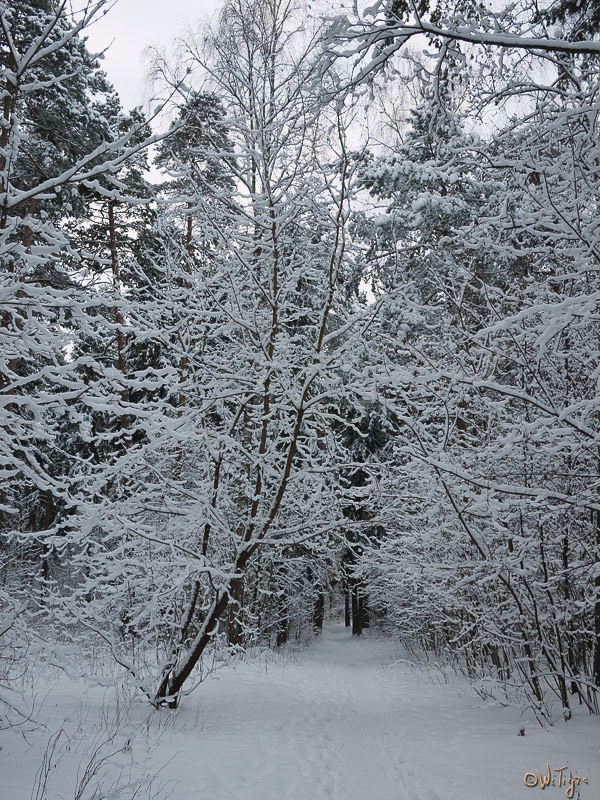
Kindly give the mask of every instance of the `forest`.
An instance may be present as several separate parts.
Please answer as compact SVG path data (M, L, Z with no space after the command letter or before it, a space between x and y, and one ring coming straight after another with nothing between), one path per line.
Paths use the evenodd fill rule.
M315 642L333 616L353 633L392 639L410 659L426 658L465 677L483 697L525 706L539 723L600 711L600 5L590 0L517 0L508 4L475 0L379 0L338 9L289 0L225 0L215 21L151 57L152 103L125 111L85 33L112 6L108 0L0 0L0 729L16 728L32 715L21 679L25 670L70 670L75 652L91 675L101 659L154 713L182 708L217 668L256 652Z

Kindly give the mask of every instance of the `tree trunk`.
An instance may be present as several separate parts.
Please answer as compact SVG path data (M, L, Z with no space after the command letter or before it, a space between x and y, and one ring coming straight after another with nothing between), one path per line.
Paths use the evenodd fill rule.
M369 614L368 609L367 596L361 592L359 595L359 614L361 618L361 629L368 629L370 626Z
M178 705L180 692L185 682L200 659L205 649L212 639L218 622L228 606L229 597L228 592L216 595L211 608L183 663L178 667L171 665L164 670L155 698L155 705L175 709Z
M345 627L351 627L351 603L350 588L347 579L344 584L344 600L345 622Z
M42 584L42 589L44 595L47 583L50 577L50 557L52 553L52 547L44 539L41 560L41 565L40 576ZM52 492L48 488L44 493L44 514L42 524L42 529L47 530L51 527L54 517L55 512Z
M116 294L120 296L120 278L118 254L114 209L116 201L111 200L108 204L109 240L111 257L111 264L113 279L113 286ZM125 343L123 329L124 321L120 310L117 308L115 315L115 320L117 324L116 338L117 348L117 366L122 376L124 383L126 376L126 371L127 367L126 362ZM124 385L121 394L121 401L125 407L129 402L129 389ZM129 416L124 413L121 417L121 426L124 431L129 427Z
M228 624L227 629L229 645L237 647L243 646L244 640L243 633L242 620L244 600L244 578L242 576L232 580L231 584L230 599L228 610Z
M321 632L323 628L325 604L325 595L320 587L314 604L313 617L313 629L315 633Z
M242 577L247 564L255 548L243 550L238 556L232 570L233 575L226 587L215 590L214 600L197 635L191 643L187 652L183 657L181 663L177 664L177 653L173 660L164 667L154 700L154 705L172 708L177 707L181 690L185 682L201 658L206 648L213 639L218 624L228 606L230 597L234 596L236 589L235 585Z
M289 637L289 610L286 595L282 594L279 600L279 618L277 631L276 646L281 646L287 642Z
M357 583L354 583L352 587L352 634L358 636L362 634L363 624L362 616L360 612L360 607L359 588Z

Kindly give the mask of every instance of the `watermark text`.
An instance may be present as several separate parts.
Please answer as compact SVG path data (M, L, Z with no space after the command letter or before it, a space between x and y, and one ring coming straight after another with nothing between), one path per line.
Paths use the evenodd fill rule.
M528 787L538 787L543 790L549 786L566 787L565 795L570 800L574 797L575 788L583 784L589 784L588 778L578 776L572 774L567 766L551 769L547 763L545 772L536 771L526 773L524 777L524 784Z

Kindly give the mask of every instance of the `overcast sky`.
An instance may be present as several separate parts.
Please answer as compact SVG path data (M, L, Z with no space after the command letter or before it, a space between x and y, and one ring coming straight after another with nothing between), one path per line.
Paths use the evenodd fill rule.
M119 93L123 107L127 110L145 101L144 89L145 67L142 54L147 45L159 45L168 46L173 39L190 27L195 27L197 21L213 17L220 4L220 0L118 0L106 16L95 23L87 30L89 49L94 52L103 50L110 45L102 65L109 78Z

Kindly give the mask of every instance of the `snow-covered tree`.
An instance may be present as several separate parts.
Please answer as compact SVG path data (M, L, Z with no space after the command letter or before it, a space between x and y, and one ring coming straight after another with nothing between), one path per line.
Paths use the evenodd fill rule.
M93 326L101 300L87 285L79 243L73 233L88 210L88 198L93 192L117 200L123 188L116 176L125 164L154 140L135 119L117 132L110 126L116 99L96 60L89 54L82 35L87 26L105 10L106 2L91 3L73 15L65 2L18 2L0 3L0 60L3 103L0 124L0 288L2 312L0 318L0 544L4 577L11 592L25 589L29 605L32 600L32 581L50 579L50 556L62 550L60 561L67 562L66 533L81 498L76 475L87 456L76 448L77 442L88 438L85 421L75 406L79 401L97 407L107 401L106 385L116 376L108 376L104 387L86 381L81 371L84 364L93 369L94 355L82 353L77 346Z
M129 414L129 445L101 465L84 464L77 475L83 498L77 525L69 539L82 584L66 604L79 621L109 642L118 661L130 671L154 704L176 706L196 665L224 626L230 645L237 646L264 626L282 641L298 613L320 628L331 557L328 536L349 526L338 483L341 464L347 460L343 439L331 424L345 389L343 374L361 346L359 332L373 311L350 303L344 282L345 232L352 169L341 112L325 104L309 80L315 75L315 42L306 42L291 5L274 3L227 3L216 31L202 46L189 46L189 56L207 78L206 88L188 97L158 158L171 179L165 188L167 209L159 214L163 249L160 272L141 304L130 303L127 314L132 336L160 342L164 369L129 372L130 391L160 379L163 391L125 406L112 394L96 410L114 413L115 404Z
M399 424L395 452L398 515L404 511L404 525L395 525L383 547L366 554L379 599L390 590L389 610L422 634L424 643L453 650L473 674L494 672L504 680L516 674L538 707L548 686L568 711L570 691L591 710L597 710L599 641L597 561L597 373L595 211L597 204L596 104L598 43L593 23L585 35L565 6L539 17L523 4L495 14L479 8L452 6L452 17L428 7L402 3L370 7L369 17L335 29L332 35L355 42L361 83L415 35L426 34L437 48L432 97L443 97L444 59L453 67L474 57L480 71L471 86L472 114L493 105L498 134L481 139L447 135L443 117L428 123L417 139L436 142L439 150L423 160L412 131L396 156L367 164L368 187L383 200L392 199L382 216L367 215L356 231L372 236L371 263L385 265L379 274L413 278L408 291L398 294L386 317L389 363L379 376ZM563 31L549 36L545 24L552 15L566 23ZM501 49L502 59L486 60L480 48ZM531 54L544 52L544 70ZM416 601L415 585L426 587Z

